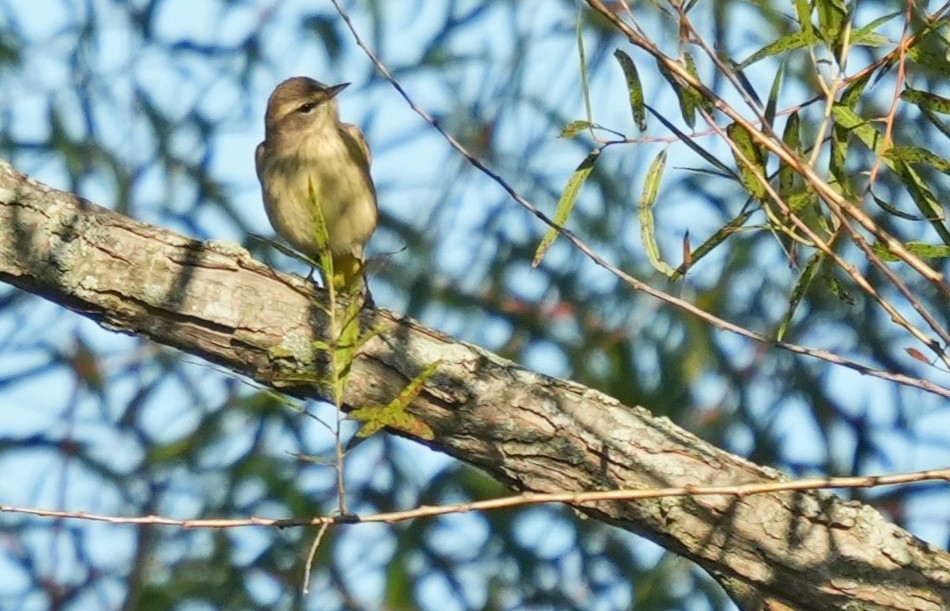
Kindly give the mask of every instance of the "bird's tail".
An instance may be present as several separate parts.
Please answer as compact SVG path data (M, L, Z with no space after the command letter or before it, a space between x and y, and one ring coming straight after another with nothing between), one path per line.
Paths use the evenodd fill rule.
M362 294L367 305L372 305L372 299L364 272L364 262L361 258L350 253L333 255L333 276L332 281L334 289L343 296L351 299Z

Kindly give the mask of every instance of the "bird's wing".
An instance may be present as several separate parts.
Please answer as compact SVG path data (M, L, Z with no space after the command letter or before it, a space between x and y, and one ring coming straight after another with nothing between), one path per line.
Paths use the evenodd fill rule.
M265 152L265 142L261 142L256 148L255 153L255 162L257 174L260 180L263 182L262 176L263 170L263 159Z
M371 164L372 156L367 142L364 135L357 125L348 123L343 123L342 127L345 131L355 142L365 158L367 167Z

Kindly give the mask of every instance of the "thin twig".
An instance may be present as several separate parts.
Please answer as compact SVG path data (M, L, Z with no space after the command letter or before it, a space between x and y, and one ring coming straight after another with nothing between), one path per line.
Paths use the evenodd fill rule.
M404 99L409 107L440 133L458 153L472 165L494 181L516 202L548 226L556 229L559 234L597 265L610 272L634 289L688 312L718 328L760 343L777 347L793 353L812 357L856 371L862 374L904 385L919 388L938 395L950 397L950 389L928 381L901 374L880 370L824 350L807 348L793 343L779 341L749 330L711 314L693 304L650 286L606 261L572 232L556 223L518 193L501 177L473 155L438 123L433 117L413 101L398 81L365 43L356 31L349 16L337 0L330 0L348 27L357 45L367 56L379 71ZM749 124L743 120L743 126L749 129ZM752 128L749 132L758 132ZM630 31L628 26L624 32Z
M310 548L305 565L305 574L302 589L302 594L308 594L313 561L317 550L322 540L330 525L329 521L321 524Z
M941 293L950 296L950 288L943 274L935 270L905 248L903 244L878 225L858 206L848 200L820 177L814 169L802 160L783 143L754 128L752 124L714 92L694 77L679 63L666 56L649 40L640 36L627 24L607 9L601 0L586 0L589 5L607 19L624 34L631 43L648 52L667 69L710 100L718 110L747 130L756 142L774 154L815 187L817 193L827 202L832 213L843 223L848 216L856 221L882 243L896 256L920 274Z
M950 369L950 357L939 342L928 336L914 325L902 314L852 265L848 263L834 251L833 244L838 235L837 230L831 240L822 240L782 199L769 183L767 178L760 173L708 114L704 112L703 116L712 129L716 130L738 158L742 159L786 216L823 252L828 256L863 290L882 307L894 322L906 330L932 352ZM839 221L871 263L880 270L907 300L911 306L946 345L950 345L950 334L886 264L874 253L873 249L847 219L842 217ZM699 36L685 14L680 14L681 27L689 28L691 35L717 67L743 96L747 98L732 69L721 61ZM828 103L826 107L826 118L830 119L829 112L842 81L839 73L825 89L828 93ZM770 138L778 138L758 112L751 100L746 100ZM842 56L847 51L847 36L842 48ZM843 66L845 61L843 56L838 63ZM850 21L846 31L851 32ZM817 190L817 186L809 182Z
M754 495L837 488L867 488L932 481L950 482L950 468L886 475L810 478L787 481L774 481L718 486L684 486L654 489L564 492L550 493L527 493L473 502L448 505L422 506L407 510L364 515L352 514L293 519L281 519L258 517L239 519L178 519L155 515L134 517L0 505L0 513L19 514L58 519L75 519L125 525L153 525L215 529L236 528L256 526L284 528L323 525L367 523L394 523L426 517L502 509L521 506L557 503L581 506L599 502L633 501L674 497L721 496L741 498Z

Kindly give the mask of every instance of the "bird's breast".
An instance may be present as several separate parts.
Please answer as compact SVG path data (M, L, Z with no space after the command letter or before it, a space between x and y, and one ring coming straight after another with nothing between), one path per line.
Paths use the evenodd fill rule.
M297 248L312 257L319 257L316 214L321 210L325 221L332 252L361 254L363 246L375 228L377 219L376 198L367 160L354 142L349 142L346 136L335 129L322 133L300 133L265 144L265 152L259 164L259 170L267 213L276 232Z

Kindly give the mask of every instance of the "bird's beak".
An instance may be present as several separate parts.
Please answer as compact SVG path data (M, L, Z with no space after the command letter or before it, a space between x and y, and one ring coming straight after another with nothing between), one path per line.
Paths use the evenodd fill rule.
M329 100L337 96L343 89L347 88L350 84L349 82L344 82L346 83L342 83L328 87L327 91L329 95Z

